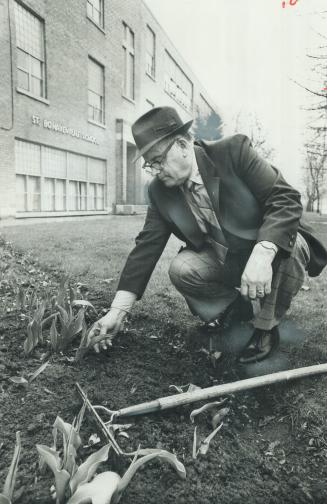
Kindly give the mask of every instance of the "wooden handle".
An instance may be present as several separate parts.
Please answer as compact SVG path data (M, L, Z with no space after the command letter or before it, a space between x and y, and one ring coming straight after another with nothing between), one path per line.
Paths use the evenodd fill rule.
M241 391L292 380L304 377L318 374L327 373L327 364L320 364L311 366L269 374L229 383L214 386L190 392L183 393L165 397L155 400L124 408L117 411L115 416L130 416L151 413L157 411L173 408L199 401L211 399L224 395L230 394Z

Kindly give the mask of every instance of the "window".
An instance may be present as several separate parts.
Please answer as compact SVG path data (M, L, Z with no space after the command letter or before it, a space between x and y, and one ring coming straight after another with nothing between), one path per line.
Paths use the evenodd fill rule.
M105 209L105 199L107 183L107 172L105 160L85 156L50 147L16 139L15 143L16 183L16 212L51 212L84 211L91 210L96 211Z
M15 1L16 44L17 42L17 79L18 87L38 97L45 97L45 67L44 44L44 25L41 20Z
M89 186L89 208L93 210L103 210L104 208L104 185L100 184L90 183Z
M165 91L178 103L184 107L187 111L191 112L193 105L193 84L184 73L167 51L166 50L165 67Z
M88 117L89 119L98 123L104 124L104 67L93 60L94 59L89 58L88 63Z
M42 210L47 211L62 211L66 210L66 181L61 179L45 178L44 180Z
M132 30L125 24L123 24L124 32L123 48L124 60L124 71L123 92L124 96L130 99L134 100L135 95L134 92L134 75L135 71L134 66L134 34Z
M16 208L18 212L23 212L27 210L27 177L23 175L16 175Z
M149 26L147 26L146 33L146 73L152 77L153 79L155 76L155 35L154 33Z
M23 175L16 175L16 203L18 211L40 211L41 206L41 202L40 177L31 176Z
M95 23L101 27L105 26L104 25L103 18L104 20L103 11L103 0L87 0L87 13L88 17L94 21Z
M85 182L73 181L69 181L69 197L70 195L69 204L69 210L87 210L87 185Z
M55 210L57 211L61 211L66 210L66 180L56 179L55 184Z
M87 181L87 158L84 156L72 153L68 153L68 178L71 180L80 180Z

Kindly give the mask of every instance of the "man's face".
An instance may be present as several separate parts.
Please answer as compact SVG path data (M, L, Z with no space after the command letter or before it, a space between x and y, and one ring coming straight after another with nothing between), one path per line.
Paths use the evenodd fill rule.
M167 140L167 142L156 145L145 155L146 162L152 163L156 162L155 167L161 169L157 175L157 176L166 187L175 187L183 184L186 179L190 176L192 168L193 152L192 144L183 138L174 140ZM169 145L173 142L170 148ZM167 147L170 149L167 152Z

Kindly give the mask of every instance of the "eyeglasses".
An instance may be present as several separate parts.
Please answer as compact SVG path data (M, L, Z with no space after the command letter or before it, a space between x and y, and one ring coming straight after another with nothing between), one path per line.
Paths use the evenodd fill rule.
M146 161L142 166L143 169L148 173L149 173L154 176L159 174L162 170L163 166L162 166L169 151L172 147L176 140L175 138L171 143L168 144L168 145L161 155L156 157L154 161Z

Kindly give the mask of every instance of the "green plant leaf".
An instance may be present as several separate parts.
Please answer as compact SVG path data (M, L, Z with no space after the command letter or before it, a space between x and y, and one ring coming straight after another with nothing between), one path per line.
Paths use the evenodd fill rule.
M177 471L178 475L181 479L186 479L186 471L184 465L177 459L176 455L172 453L165 450L157 449L139 449L138 452L139 456L144 456L152 454L156 455L159 459L168 463Z
M24 377L18 376L14 376L16 377L10 377L10 381L18 385L27 386L29 382Z
M80 345L76 352L75 359L76 362L80 361L88 351L89 350L88 343L88 336L89 330L88 332L87 327L84 318L83 322L81 339L80 344Z
M21 440L19 430L16 433L16 443L12 460L6 480L3 489L2 497L5 499L7 498L10 504L12 500L17 473L21 449ZM6 502L4 499L4 503Z
M60 281L58 293L57 298L57 304L61 306L62 307L66 307L67 303L67 288L68 276L64 275L61 279Z
M68 501L67 504L84 504L88 503L97 504L110 504L112 501L112 497L115 493L121 480L120 476L116 472L106 471L96 476L90 483L86 483L78 487L77 491L72 496Z
M156 458L167 462L174 467L178 474L182 479L186 479L186 473L184 465L178 461L177 457L173 454L165 450L153 449L141 449L136 452L136 456L123 476L120 481L118 485L117 489L112 498L111 504L117 504L121 498L122 494L139 468L150 461ZM135 460L138 455L144 455L139 460Z
M0 504L11 504L11 502L6 496L1 493L0 494Z
M34 320L39 324L40 324L43 318L45 311L46 306L44 301L41 301L41 302L35 311L34 315L33 316Z
M58 332L56 326L56 322L55 318L52 322L50 330L50 340L51 348L55 351L57 351L59 346L59 337Z
M203 440L202 440L200 445L198 451L201 455L206 455L206 454L208 451L210 443L219 430L222 428L223 424L222 422L212 433Z
M38 333L34 328L36 323L34 319L28 324L27 329L27 337L25 341L24 342L24 353L28 355L34 348L38 343Z
M78 311L78 312L76 316L72 321L69 327L69 331L72 339L83 329L83 325L85 313L83 308Z
M72 286L69 283L69 293L70 305L74 306L73 305L73 304L76 299L76 293Z
M72 444L76 450L78 449L81 444L81 439L79 435L71 424L63 421L61 417L57 416L57 417L54 423L53 430L53 435L55 440L56 432L54 431L58 431L62 433L64 438L65 443L68 443L69 438L72 437Z
M228 414L230 410L229 408L223 408L220 410L212 416L211 425L212 423L213 429L216 429L226 415L228 415Z
M49 363L49 360L45 362L30 376L29 380L29 384L30 383L45 370Z
M78 487L83 484L88 482L92 478L100 464L108 459L109 450L111 445L109 444L92 454L86 459L84 463L79 466L75 474L70 482L70 489L72 494L74 494Z
M146 463L157 457L157 453L153 453L145 456L138 460L136 460L138 453L137 451L136 454L132 462L118 484L117 488L112 497L112 503L110 500L110 504L116 504L120 501L122 494L129 484L131 480L139 468L143 466Z
M225 403L227 399L223 399L222 401L216 401L209 403L206 404L200 408L193 410L190 415L190 419L193 424L194 422L194 417L206 411L210 411L214 409L218 409L221 405Z
M62 326L67 326L69 322L69 316L67 311L59 304L58 303L57 307L60 313L60 321Z
M75 299L72 303L73 308L74 307L77 306L88 307L92 308L97 315L97 312L95 308L89 301L85 300L77 300Z
M86 400L84 400L81 408L77 416L76 420L76 424L75 429L77 433L79 433L84 417L85 412L87 405L87 404Z
M37 450L39 454L47 465L49 466L53 473L55 478L56 498L58 504L63 504L65 501L65 496L68 485L70 478L70 474L64 469L60 469L61 461L58 453L54 450L44 445L36 445Z

